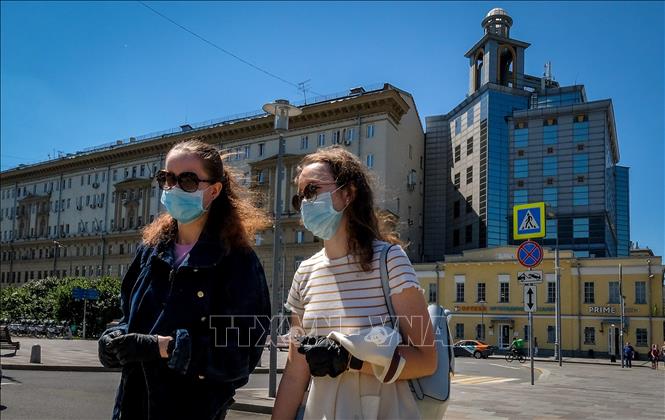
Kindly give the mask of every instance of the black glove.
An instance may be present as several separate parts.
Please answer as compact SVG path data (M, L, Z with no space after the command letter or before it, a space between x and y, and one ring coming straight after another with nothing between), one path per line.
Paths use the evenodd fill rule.
M121 366L119 361L118 361L116 353L110 348L110 344L112 340L124 334L123 330L114 330L107 334L102 335L98 341L98 356L100 361L104 367L111 368L116 368Z
M110 350L115 352L118 360L123 366L129 363L136 362L142 362L160 359L159 345L157 335L153 335L134 333L122 335L112 340L109 345Z
M328 375L334 378L347 370L349 365L350 355L346 349L333 340L325 337L302 336L299 340L301 345L298 349L299 353L304 354L310 369L310 373L314 376L323 376Z

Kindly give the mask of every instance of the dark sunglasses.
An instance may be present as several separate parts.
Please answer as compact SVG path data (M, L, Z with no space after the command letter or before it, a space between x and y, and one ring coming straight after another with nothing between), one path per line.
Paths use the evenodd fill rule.
M336 185L336 182L327 182L329 183L310 184L312 183L306 185L302 193L297 194L292 197L291 203L293 207L296 211L300 211L301 209L302 202L305 198L309 201L317 200L316 199L318 195L318 191L322 186L327 185Z
M206 180L200 179L198 177L194 172L184 172L177 175L171 172L164 170L159 170L156 175L155 178L160 189L165 190L169 190L178 185L184 192L194 192L198 190L200 181L201 182L213 183L218 181L217 180L211 179Z

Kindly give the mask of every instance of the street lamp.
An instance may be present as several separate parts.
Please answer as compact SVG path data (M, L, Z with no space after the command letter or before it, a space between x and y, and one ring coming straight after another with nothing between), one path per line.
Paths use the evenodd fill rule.
M477 302L479 303L478 304L482 305L481 310L481 336L482 341L485 341L485 331L484 316L485 306L487 302L485 300L481 300Z
M283 179L283 156L285 152L285 148L284 133L288 131L289 116L298 116L303 112L298 108L289 104L289 100L279 99L274 102L265 104L262 108L267 113L274 115L274 129L279 133L279 143L276 167L276 174L274 220L273 259L272 282L272 312L270 336L271 337L270 354L269 385L269 397L276 397L276 391L277 337L278 321L277 315L281 313L281 303L278 299L277 280L280 273L280 266L282 255L282 239L281 220L282 206L281 187Z
M562 344L561 333L561 300L560 296L561 292L560 282L560 272L559 249L558 220L557 222L555 252L555 292L556 296L555 307L555 356L560 367L562 366L562 352L561 348ZM556 219L556 213L548 209L547 216L549 218Z

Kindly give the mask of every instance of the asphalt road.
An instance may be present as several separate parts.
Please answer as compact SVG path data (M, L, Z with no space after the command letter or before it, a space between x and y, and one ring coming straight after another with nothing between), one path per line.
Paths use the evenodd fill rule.
M120 373L62 372L19 370L3 370L0 404L5 407L1 413L2 420L21 419L65 419L80 420L106 419L110 418L116 389L120 377ZM460 358L456 358L456 374L452 382L462 385L477 385L507 382L527 382L531 379L527 363L521 365L515 362L509 364L501 359L484 359ZM256 374L251 376L246 389L268 388L268 374ZM258 416L240 412L230 412L228 418L255 418ZM278 375L278 383L282 375Z

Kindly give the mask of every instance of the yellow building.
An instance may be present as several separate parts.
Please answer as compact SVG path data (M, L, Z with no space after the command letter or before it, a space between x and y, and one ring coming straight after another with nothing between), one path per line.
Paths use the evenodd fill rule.
M621 315L620 288L624 296L624 340L632 343L638 353L644 356L652 343L663 343L665 332L664 296L663 275L665 271L661 257L643 253L621 258L576 258L571 251L560 251L561 306L562 324L561 331L563 356L588 356L593 352L595 356L611 354L619 355ZM454 312L450 326L455 339L481 339L502 349L507 348L514 337L528 338L528 315L524 308L523 287L518 281L518 273L526 270L516 259L516 246L469 250L460 255L447 255L443 263L415 265L418 276L430 302L437 301ZM554 251L546 249L543 261L534 270L543 271L543 282L536 287L536 311L533 318L533 331L539 347L539 355L553 355L556 334L555 323L556 284ZM623 269L620 283L619 264Z

